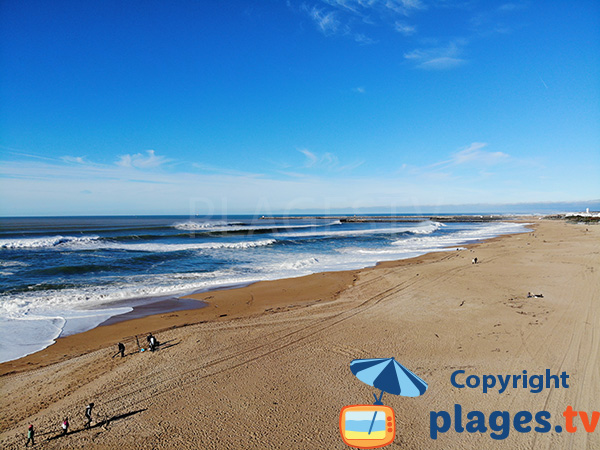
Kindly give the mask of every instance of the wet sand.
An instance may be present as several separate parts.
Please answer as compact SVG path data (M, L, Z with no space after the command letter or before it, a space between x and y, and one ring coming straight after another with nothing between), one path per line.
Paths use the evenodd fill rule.
M396 411L397 438L389 448L420 449L600 449L600 432L586 433L578 417L576 433L518 433L513 427L505 440L495 440L487 433L455 432L454 427L434 440L430 439L429 411L453 411L456 403L465 411L507 411L513 416L520 411L550 411L552 426L565 422L561 415L567 405L591 415L600 402L600 227L540 220L532 233L504 236L458 251L440 252L362 270L311 275L306 277L258 283L238 289L202 293L194 297L209 304L205 308L172 312L115 323L61 339L43 351L0 366L0 448L23 447L29 422L37 428L36 441L46 448L66 448L341 449L348 448L339 437L338 414L344 405L370 403L376 390L353 377L348 365L355 358L394 357L430 384L423 397L408 398L386 394L382 401ZM509 388L504 394L452 387L449 376L456 370L464 370L466 375L540 373L569 373L570 388L546 389L536 394L522 388ZM139 353L134 335L142 340L151 331L162 341L160 351ZM93 428L83 430L85 404L95 401ZM70 416L72 433L57 438L63 416ZM119 340L126 343L128 356L112 358ZM527 292L543 294L543 298L527 298ZM470 264L475 255L480 263Z

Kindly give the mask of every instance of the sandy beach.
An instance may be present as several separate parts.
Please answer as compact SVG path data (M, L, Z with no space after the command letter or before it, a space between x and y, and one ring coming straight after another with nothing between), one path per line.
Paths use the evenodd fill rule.
M0 448L22 448L29 423L36 428L36 447L55 449L88 448L113 449L345 449L338 427L340 409L346 405L370 403L377 390L359 381L348 368L352 359L393 357L430 384L426 394L415 399L385 394L382 402L395 410L397 425L396 438L389 448L416 449L600 449L600 428L587 433L579 417L573 419L578 431L557 433L553 426L566 424L562 414L568 405L589 415L600 409L600 227L542 220L534 222L531 233L503 236L459 250L440 252L354 271L321 273L299 278L257 283L243 288L208 292L194 297L209 304L204 308L170 312L102 326L86 332L62 338L45 350L11 362L0 364ZM453 426L434 440L430 437L430 411L447 411L453 416L456 403L462 407L465 425L467 412L477 410L489 417L493 411L507 411L512 417L521 411L549 411L551 432L517 432L513 426L505 439L493 439L489 432L457 432ZM464 376L544 374L548 368L552 374L569 374L569 387L547 388L536 394L523 387L485 393L480 388L458 388L450 383L452 373L464 369ZM162 344L158 352L138 352L136 334L144 345L147 332L153 332ZM95 402L92 427L84 430L84 409L89 402ZM60 436L60 422L68 415L72 427L66 436ZM126 358L114 357L119 340L126 344ZM528 292L544 297L528 298Z

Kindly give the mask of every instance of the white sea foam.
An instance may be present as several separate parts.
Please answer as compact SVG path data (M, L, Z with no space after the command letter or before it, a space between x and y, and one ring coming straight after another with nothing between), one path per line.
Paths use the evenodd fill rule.
M430 236L415 236L396 240L390 246L375 248L348 247L337 250L339 253L352 256L355 261L363 261L367 266L382 261L410 258L436 251L454 250L464 244L485 239L504 234L519 233L526 231L525 224L503 223L496 223L492 225L476 226L475 228L442 235Z
M35 319L29 318L16 318L0 317L0 362L6 362L38 351L54 343L54 341L60 334L65 323L64 319L58 318Z
M19 239L7 241L0 241L0 249L31 249L45 247L55 247L67 250L74 249L107 249L136 251L159 252L167 252L191 250L212 249L244 249L271 245L275 243L276 239L266 239L253 241L233 242L209 242L185 244L167 244L147 243L139 244L115 242L100 239L97 236L76 238L77 237L68 237L56 236L51 238L29 239Z
M254 225L245 225L238 223L216 222L194 222L192 221L174 224L173 227L180 230L191 231L216 232L222 232L257 231L277 229L278 230L309 228L316 228L337 225L341 225L341 221L337 220L326 224L316 224L280 225L276 224Z
M38 248L55 247L59 246L61 247L74 244L87 244L100 238L97 236L85 236L81 237L65 236L50 236L52 237L34 238L4 239L0 241L0 249L29 249Z
M138 244L103 241L94 243L88 246L95 249L108 249L134 251L155 252L169 252L193 250L228 249L237 249L241 250L250 248L268 246L278 242L274 239L261 239L263 240L235 242L210 242L183 244L166 244L148 243Z
M5 270L0 270L0 276L8 277L13 275L22 268L30 266L30 264L24 262L18 261L0 261L0 268Z
M424 223L424 227L418 227L414 229L409 230L410 233L415 234L429 234L441 228L446 227L446 225L442 223L438 222L431 222L427 223Z
M54 343L59 336L64 336L88 330L95 327L109 318L116 315L123 314L132 310L132 308L114 308L110 309L79 311L73 310L41 312L37 314L26 314L20 317L10 316L0 317L0 363L16 359L43 349Z
M92 285L56 290L45 290L30 292L24 292L3 297L0 303L0 317L11 317L16 318L31 315L48 314L58 310L67 311L95 308L115 302L134 298L155 297L168 294L188 293L194 290L227 284L233 284L256 280L255 275L241 274L232 270L220 270L212 272L178 273L164 274L150 274L126 276L115 279L111 285Z
M0 261L0 267L4 267L2 268L9 267L13 268L18 267L27 267L31 265L27 263L19 261Z
M236 222L231 223L224 221L202 222L186 221L188 222L181 222L173 224L173 228L180 230L189 231L197 231L201 230L204 231L215 229L225 229L230 226L238 225L242 225L242 223Z
M315 257L309 257L302 259L296 259L279 263L275 265L271 266L273 271L276 271L294 274L296 272L300 270L311 269L319 265L319 259Z
M328 230L306 231L295 233L278 234L277 237L329 237L352 236L390 234L390 235L403 233L422 234L429 234L434 232L444 225L437 222L422 222L415 226L390 227L382 228L375 227L366 229L342 230Z
M482 226L478 226L474 228L438 236L433 237L429 236L422 236L405 239L401 239L393 242L393 245L400 246L404 248L414 248L419 249L440 248L454 246L464 243L486 239L503 234L520 233L526 231L526 224L510 223L500 222Z

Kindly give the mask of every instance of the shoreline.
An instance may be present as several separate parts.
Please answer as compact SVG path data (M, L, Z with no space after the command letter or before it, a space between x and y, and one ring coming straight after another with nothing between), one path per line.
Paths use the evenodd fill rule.
M111 317L91 329L78 333L58 337L54 343L43 349L17 359L0 363L0 377L48 366L59 362L65 358L83 355L120 342L138 345L138 342L145 342L145 335L213 320L225 320L242 318L264 313L275 313L290 307L303 306L312 299L303 294L300 286L308 286L319 289L323 297L331 300L341 293L344 288L352 286L334 282L339 278L355 280L361 272L377 269L379 267L394 267L402 265L418 264L449 252L455 247L451 246L444 249L405 259L378 262L374 265L361 268L340 271L322 272L296 277L258 281L247 284L228 286L221 286L175 297L162 298L152 303L135 304L138 299L126 300L111 306L132 306L132 311ZM532 231L525 231L521 233L510 233L459 245L463 252L479 245L516 234L524 234ZM534 230L535 223L522 219L508 221L512 223L529 223L529 229ZM332 283L332 290L323 285L326 280ZM254 291L258 292L260 300L255 304ZM273 300L273 296L279 296L279 300ZM120 325L124 326L124 330L116 327ZM113 336L120 335L120 339Z
M199 307L156 313L139 317L110 321L121 316L133 315L134 311L110 318L96 327L83 332L57 338L55 343L39 351L11 361L0 363L0 377L44 367L75 357L84 355L111 346L115 348L118 342L123 342L128 348L136 342L136 335L142 345L148 332L157 333L210 321L223 321L255 316L264 313L275 313L290 307L297 307L332 299L350 284L355 272L369 268L338 272L321 272L294 278L264 281L258 281L247 286L228 289L217 289L180 297L188 306L197 302ZM144 306L139 306L136 313L144 313L163 306L165 301L160 301ZM320 299L313 300L312 295L303 293L308 288L309 292L316 288L321 292ZM272 295L279 295L280 299L273 299Z
M172 313L185 310L190 310L202 308L208 305L203 302L188 299L184 297L171 297L166 299L161 299L148 303L142 303L138 305L132 306L132 311L118 315L112 316L98 325L100 327L146 317L154 315Z

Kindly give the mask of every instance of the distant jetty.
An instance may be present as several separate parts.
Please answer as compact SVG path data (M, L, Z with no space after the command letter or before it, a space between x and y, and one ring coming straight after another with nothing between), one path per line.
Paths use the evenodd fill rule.
M427 220L445 223L458 222L487 222L507 220L520 218L520 216L514 215L443 215L439 216L421 215L335 215L309 216L301 215L279 216L261 216L260 220L338 220L344 223L358 223L381 222L421 222Z

